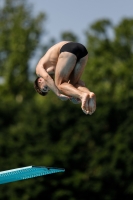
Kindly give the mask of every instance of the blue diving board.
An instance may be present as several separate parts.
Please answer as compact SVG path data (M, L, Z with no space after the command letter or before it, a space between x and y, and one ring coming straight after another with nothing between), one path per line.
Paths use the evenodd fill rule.
M6 183L13 182L21 180L23 180L36 177L46 175L60 172L64 172L66 170L62 168L47 167L43 166L28 166L26 167L18 168L4 171L0 172L0 184L4 184Z

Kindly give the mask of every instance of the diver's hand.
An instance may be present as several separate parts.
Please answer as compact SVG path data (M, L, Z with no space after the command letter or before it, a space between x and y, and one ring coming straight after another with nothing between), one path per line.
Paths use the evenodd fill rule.
M63 101L66 101L71 98L63 94L59 94L58 97L59 99Z
M80 104L81 102L81 100L77 98L71 97L68 99L74 104Z

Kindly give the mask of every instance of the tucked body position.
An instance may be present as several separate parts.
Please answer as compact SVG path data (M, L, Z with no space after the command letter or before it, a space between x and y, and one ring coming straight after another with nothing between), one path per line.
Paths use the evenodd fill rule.
M36 68L37 79L35 80L34 87L37 92L43 96L45 96L51 89L57 96L57 97L64 101L69 99L71 101L76 104L81 102L81 107L83 112L86 114L90 114L90 115L95 112L96 108L96 98L95 94L88 89L85 85L85 84L81 79L82 74L86 65L88 58L88 54L87 50L82 44L74 42L68 41L62 41L52 46L40 60L37 65Z

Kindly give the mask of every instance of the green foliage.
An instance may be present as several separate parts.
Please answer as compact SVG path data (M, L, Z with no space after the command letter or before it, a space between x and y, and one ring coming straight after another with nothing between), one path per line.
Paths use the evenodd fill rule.
M29 89L28 78L29 80L29 64L28 62L31 57L33 54L37 46L39 41L40 35L42 32L42 27L41 25L45 15L43 14L38 15L36 18L33 18L32 13L32 11L30 7L26 6L26 1L25 3L21 0L16 1L14 0L7 0L5 1L5 5L0 11L0 28L1 26L0 35L0 62L1 60L0 66L1 76L4 78L6 86L6 92L8 92L12 91L12 94L16 95L21 94L26 96L25 91Z
M71 41L76 42L78 41L78 37L74 34L71 32L64 32L62 33L61 34L61 40Z
M124 19L114 30L114 39L107 37L107 30L103 21L99 21L92 25L93 33L90 29L88 33L88 49L90 49L90 58L88 64L88 68L86 68L84 78L88 83L89 88L95 92L97 96L97 104L96 119L95 119L97 130L97 137L99 140L96 146L96 154L94 153L92 161L92 168L95 172L92 176L97 183L91 185L91 180L89 188L101 195L100 199L115 199L119 198L122 199L131 198L133 194L132 185L132 173L131 166L133 161L132 144L132 137L133 139L131 124L131 114L133 107L131 103L133 99L132 82L133 72L132 65L133 67L132 56L132 46L133 42L131 39L131 32L133 35L133 28L132 20L128 19ZM126 48L123 48L123 41L125 41L124 45L128 47L130 53L127 56ZM119 54L120 50L125 51L125 54ZM125 34L125 23L127 27ZM124 39L119 39L121 35ZM95 30L98 35L94 34ZM117 186L117 191L114 190ZM119 40L119 46L117 45ZM92 132L96 134L96 131ZM100 135L98 135L99 131Z
M117 27L115 27L115 42L114 40L115 48L115 52L117 56L123 60L123 61L132 59L133 47L133 19L123 19Z
M97 97L97 111L91 116L86 116L80 108L80 105L74 105L70 102L61 102L51 91L48 96L44 97L39 96L33 89L33 82L29 81L32 73L29 69L29 62L32 56L37 49L42 31L42 23L45 15L40 15L35 18L32 15L30 7L23 0L6 0L5 4L0 13L0 23L1 27L0 34L0 72L5 81L0 86L0 112L1 116L0 121L0 156L1 160L0 171L31 165L40 165L58 167L63 167L66 169L65 173L56 174L3 185L1 187L0 199L7 200L7 199L14 200L20 199L25 200L44 199L51 200L77 200L96 199L100 200L133 199L133 172L132 168L133 160L133 150L132 146L133 136L132 132L133 128L132 122L133 116L133 92L132 87L133 83L132 34L132 19L123 19L115 28L109 20L103 20L95 22L87 32L86 37L90 57L83 76L83 79L90 90L95 92ZM114 34L112 38L108 37L111 30ZM46 47L50 46L53 42L52 39ZM72 33L67 36L75 36Z

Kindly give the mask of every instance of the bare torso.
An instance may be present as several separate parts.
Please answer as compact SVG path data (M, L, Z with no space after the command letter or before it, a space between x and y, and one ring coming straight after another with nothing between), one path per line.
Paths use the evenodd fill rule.
M39 63L40 65L40 62L44 64L43 65L44 69L48 72L47 73L51 75L55 73L55 70L58 59L60 52L61 47L65 44L69 42L70 41L63 41L59 43L54 45L55 46L52 46L40 60L38 64L36 69L36 73L38 70L37 70Z

